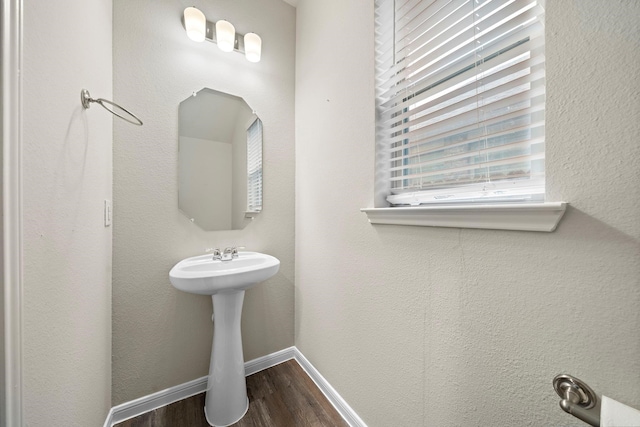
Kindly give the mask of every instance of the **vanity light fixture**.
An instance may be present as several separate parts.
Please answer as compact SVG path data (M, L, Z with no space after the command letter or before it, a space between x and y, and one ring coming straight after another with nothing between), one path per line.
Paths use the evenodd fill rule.
M184 10L184 18L183 23L188 37L195 41L200 42L206 40L216 43L221 50L226 52L230 52L234 50L244 54L249 62L259 62L261 58L261 51L262 39L256 34L251 32L244 35L236 33L235 28L231 23L225 20L220 20L214 23L206 20L205 15L198 9L194 7L189 7Z

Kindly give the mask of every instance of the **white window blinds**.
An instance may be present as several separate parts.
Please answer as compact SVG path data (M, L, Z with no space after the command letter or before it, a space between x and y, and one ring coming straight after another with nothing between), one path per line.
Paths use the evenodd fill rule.
M376 0L377 143L380 158L388 169L388 201L393 205L416 205L430 203L509 201L544 201L544 112L545 92L543 4L537 0Z
M250 126L247 131L247 164L248 186L247 197L248 211L261 211L262 207L262 124L260 119L256 119Z

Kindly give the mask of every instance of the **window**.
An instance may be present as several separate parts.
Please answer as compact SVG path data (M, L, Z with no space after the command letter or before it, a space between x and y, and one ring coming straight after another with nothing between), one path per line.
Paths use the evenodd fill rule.
M391 206L412 206L434 204L508 202L544 202L544 106L545 102L544 37L544 3L529 0L376 0L376 88L378 164L385 167L387 200Z
M248 181L247 190L247 208L249 212L259 212L262 208L262 124L260 119L256 119L247 130L247 177Z

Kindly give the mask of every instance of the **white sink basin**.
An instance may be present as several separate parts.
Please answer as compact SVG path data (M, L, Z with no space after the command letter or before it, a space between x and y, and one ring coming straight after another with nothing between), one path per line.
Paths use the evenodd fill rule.
M238 257L229 261L213 260L211 255L204 255L188 258L176 264L170 271L170 280L173 286L180 290L191 293L209 295L213 295L221 291L236 290L245 290L260 282L267 280L278 272L280 263L278 259L272 256L255 252L239 252Z

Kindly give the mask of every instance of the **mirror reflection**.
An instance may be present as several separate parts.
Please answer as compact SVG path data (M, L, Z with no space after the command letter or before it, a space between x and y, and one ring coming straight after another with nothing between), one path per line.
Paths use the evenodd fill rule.
M250 219L262 210L262 123L249 106L242 98L208 88L204 88L179 104L178 202L179 209L205 231L243 229Z

